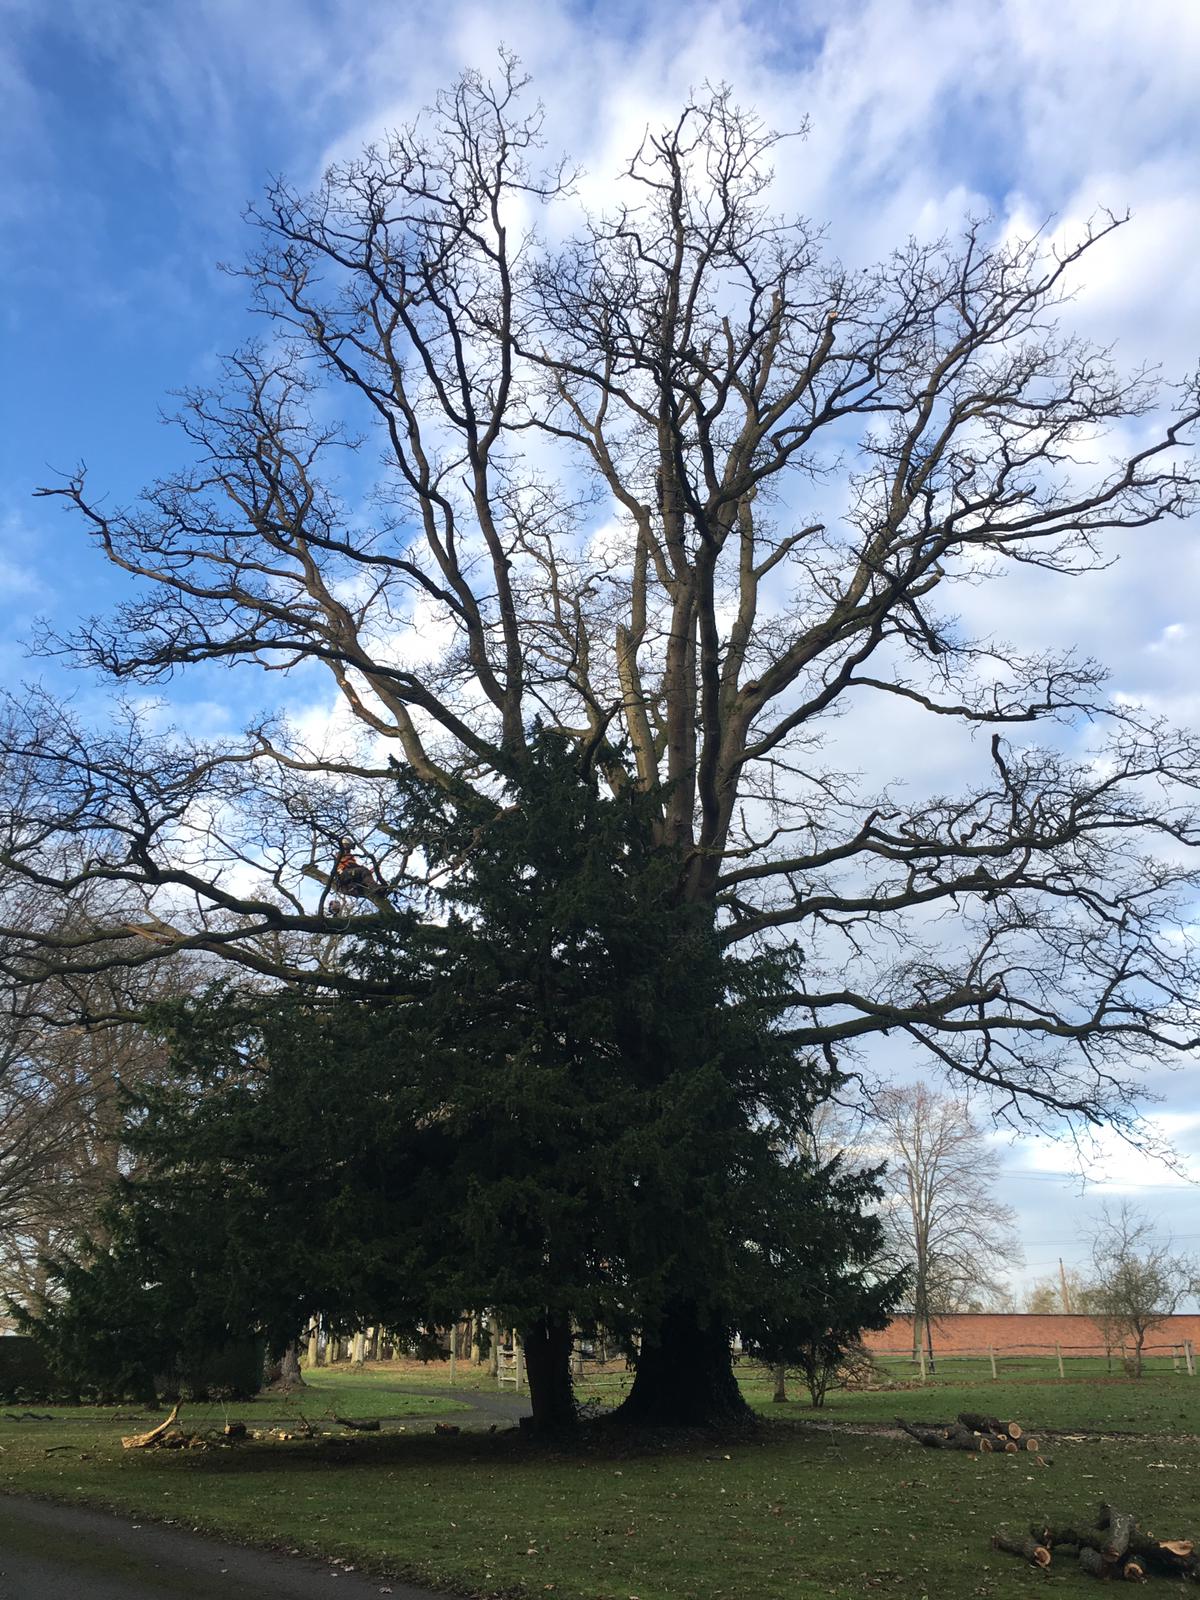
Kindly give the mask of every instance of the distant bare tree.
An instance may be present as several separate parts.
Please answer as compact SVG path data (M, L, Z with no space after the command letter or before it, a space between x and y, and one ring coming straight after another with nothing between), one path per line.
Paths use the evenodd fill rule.
M999 1158L963 1100L935 1092L922 1084L886 1089L874 1099L874 1124L880 1153L887 1158L888 1222L896 1257L911 1268L914 1356L918 1355L922 1339L932 1347L932 1324L937 1315L966 1309L984 1297L1004 1295L1006 1288L998 1273L1020 1261L1012 1210L997 1203L993 1189L1000 1170Z
M1091 1313L1093 1309L1093 1287L1085 1274L1076 1269L1066 1269L1063 1273L1037 1280L1027 1288L1022 1298L1022 1310L1030 1314Z
M122 1090L144 1083L165 1067L165 1051L138 1019L150 1002L181 994L190 975L178 957L146 968L112 965L95 974L51 977L36 987L9 983L0 987L0 1225L0 1290L25 1304L36 1303L44 1289L43 1257L66 1239L96 1226L96 1209L122 1169ZM73 906L46 899L19 881L2 892L8 914L67 938L79 936L94 919L82 896Z
M1092 1241L1093 1281L1089 1289L1089 1308L1103 1326L1109 1348L1128 1346L1133 1350L1129 1362L1135 1376L1143 1375L1145 1341L1148 1334L1177 1312L1182 1304L1200 1290L1200 1266L1194 1258L1176 1250L1170 1234L1160 1234L1154 1222L1126 1201L1114 1210L1106 1208Z

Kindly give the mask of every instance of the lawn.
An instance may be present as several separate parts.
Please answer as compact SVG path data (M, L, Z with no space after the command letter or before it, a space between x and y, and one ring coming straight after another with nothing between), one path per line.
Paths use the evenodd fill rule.
M1051 1588L1064 1597L1091 1593L1091 1582L1065 1569L1041 1574L989 1549L988 1536L1003 1522L1016 1531L1037 1516L1089 1517L1101 1498L1127 1504L1160 1533L1200 1532L1200 1443L1194 1438L1055 1441L1052 1467L1040 1469L1023 1457L982 1458L923 1450L911 1442L845 1428L895 1414L948 1414L961 1405L1010 1410L1040 1425L1053 1413L1069 1428L1112 1413L1138 1432L1200 1432L1199 1381L1163 1375L1134 1380L932 1385L923 1391L835 1396L826 1418L835 1430L772 1422L758 1439L644 1453L607 1447L545 1454L510 1432L433 1436L431 1424L404 1421L408 1432L356 1437L350 1443L258 1442L215 1452L122 1453L118 1436L132 1427L99 1410L55 1410L53 1423L0 1423L0 1479L13 1490L89 1502L328 1556L476 1595L554 1595L556 1600L695 1600L801 1600L810 1596L1027 1596ZM361 1417L401 1405L385 1374L321 1375L300 1406L314 1419L326 1408ZM800 1406L772 1407L763 1377L746 1372L746 1389L773 1415L802 1416ZM292 1410L262 1401L233 1411L253 1424ZM433 1396L423 1396L420 1415L432 1415Z

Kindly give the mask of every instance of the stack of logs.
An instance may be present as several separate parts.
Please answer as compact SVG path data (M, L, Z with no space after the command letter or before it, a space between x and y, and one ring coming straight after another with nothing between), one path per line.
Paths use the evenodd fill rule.
M1040 1464L1045 1464L1039 1453L1041 1447L1039 1439L1026 1434L1019 1422L968 1412L959 1414L956 1422L949 1424L915 1424L897 1418L897 1425L921 1444L931 1448L960 1450L983 1454L1017 1454L1028 1451L1037 1456Z
M1155 1577L1200 1581L1200 1560L1194 1553L1194 1540L1161 1540L1139 1530L1133 1515L1103 1504L1095 1529L1086 1529L1032 1523L1029 1537L1017 1538L1001 1533L994 1535L993 1547L1016 1554L1044 1569L1055 1559L1064 1557L1076 1562L1080 1570L1095 1578L1119 1578L1140 1583Z

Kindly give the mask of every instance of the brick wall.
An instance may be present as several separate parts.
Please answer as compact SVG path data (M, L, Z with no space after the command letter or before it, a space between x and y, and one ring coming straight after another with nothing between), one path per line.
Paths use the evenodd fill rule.
M1014 1354L1052 1354L1056 1345L1061 1345L1064 1355L1105 1355L1103 1333L1092 1318L1084 1315L997 1314L969 1313L948 1315L935 1319L933 1331L934 1352L944 1354L986 1354L989 1349ZM1189 1340L1200 1354L1200 1315L1175 1315L1153 1328L1147 1336L1146 1348L1162 1350ZM869 1348L881 1354L912 1354L912 1318L900 1315L880 1332L865 1334L864 1341Z

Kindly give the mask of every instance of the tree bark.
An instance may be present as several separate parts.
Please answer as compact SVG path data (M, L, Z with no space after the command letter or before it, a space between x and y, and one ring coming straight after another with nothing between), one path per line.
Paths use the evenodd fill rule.
M787 1403L786 1368L783 1364L774 1368L774 1384L773 1403Z
M680 1301L667 1308L657 1329L645 1332L630 1393L614 1414L614 1422L639 1426L713 1427L750 1421L753 1414L741 1394L733 1369L727 1326L715 1323L701 1324L695 1304Z
M278 1360L269 1361L264 1375L264 1386L273 1389L288 1389L305 1386L299 1363L299 1343L293 1343L285 1348Z
M572 1337L569 1316L548 1314L522 1329L521 1333L532 1411L529 1425L536 1434L550 1434L573 1430L578 1420L570 1369Z

